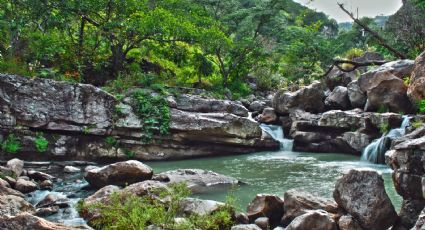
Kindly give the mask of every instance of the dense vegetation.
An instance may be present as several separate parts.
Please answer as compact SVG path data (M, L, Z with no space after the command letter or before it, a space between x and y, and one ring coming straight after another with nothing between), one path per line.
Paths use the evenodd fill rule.
M264 90L296 84L304 84L322 75L335 57L353 58L361 51L371 50L380 52L388 59L395 58L371 36L355 24L351 28L339 29L337 23L322 13L315 12L289 0L112 0L62 1L0 0L0 30L3 35L0 39L0 72L4 72L89 83L100 86L107 84L129 87L137 83L138 76L146 74L153 75L160 85L197 87L213 91L220 95L231 95L235 98L249 94L251 90L246 83L248 78L255 78L259 89ZM424 49L423 25L425 8L422 0L408 1L401 11L388 19L386 26L382 27L381 21L363 18L363 22L376 30L394 46L412 58Z

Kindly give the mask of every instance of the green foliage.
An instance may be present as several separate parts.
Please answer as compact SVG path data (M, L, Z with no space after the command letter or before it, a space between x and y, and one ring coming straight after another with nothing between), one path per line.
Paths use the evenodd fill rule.
M424 114L425 112L425 99L421 99L423 100L418 100L417 102L417 106L419 113Z
M41 153L46 151L48 147L49 143L47 139L41 134L43 133L37 133L36 138L34 142L34 143L36 147L37 151Z
M405 76L403 79L404 84L406 87L410 85L411 77L409 76Z
M344 59L350 60L354 60L356 58L360 57L364 55L364 51L362 49L356 48L352 48L350 49L346 52L344 56L346 58Z
M132 97L135 103L134 107L137 114L141 121L143 121L142 128L143 134L142 141L145 143L149 143L152 139L154 134L159 134L164 135L168 134L171 116L169 107L164 95L152 92L151 90L139 89L133 92Z
M117 147L119 143L117 139L112 136L109 136L105 138L105 142L108 146L112 148L113 147Z
M385 134L389 132L391 128L389 124L390 123L382 123L379 128L381 134Z
M134 158L136 155L136 153L127 149L125 149L123 150L125 155L129 158Z
M389 112L389 110L388 106L384 105L383 105L379 106L379 107L377 111L379 113L385 113Z
M8 153L14 153L18 152L21 148L21 144L19 139L13 134L9 134L7 138L3 141L2 146L2 150Z
M169 189L163 189L152 192L158 195L138 197L132 194L115 193L111 195L110 203L106 204L96 204L88 206L81 203L77 206L80 211L89 210L87 211L97 210L102 217L94 221L94 227L103 229L132 230L146 229L148 226L153 225L168 230L181 230L194 229L209 230L230 229L230 226L234 224L232 217L234 211L230 204L228 203L212 214L204 216L196 215L185 216L186 221L179 223L175 223L174 218L178 216L179 210L179 203L191 193L185 184L172 184Z
M417 129L423 126L424 124L425 123L421 120L416 120L412 123L412 127L415 129Z

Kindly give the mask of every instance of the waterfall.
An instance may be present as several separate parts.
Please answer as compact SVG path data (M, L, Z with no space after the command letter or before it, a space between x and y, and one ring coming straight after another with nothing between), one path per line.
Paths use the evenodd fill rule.
M391 130L386 134L385 134L380 138L375 140L366 147L363 152L360 160L367 161L378 164L384 164L385 162L385 155L386 151L388 151L391 145L392 140L393 140L404 135L405 135L405 130L406 128L409 124L409 117L405 116L404 115L403 120L403 121L400 128L393 129Z
M269 134L272 138L279 142L280 142L280 150L285 151L292 151L293 147L293 140L287 139L284 138L284 134L283 129L281 126L275 125L271 125L261 124L260 126L262 130Z

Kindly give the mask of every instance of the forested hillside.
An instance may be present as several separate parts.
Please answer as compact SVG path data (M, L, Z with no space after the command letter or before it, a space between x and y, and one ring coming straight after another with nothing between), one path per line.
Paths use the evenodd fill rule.
M290 0L228 0L118 0L82 1L78 0L60 1L1 0L0 19L0 30L3 35L0 39L0 72L14 73L27 76L35 76L87 83L121 89L142 83L147 79L164 85L202 88L215 92L216 96L232 93L234 98L248 95L251 89L246 83L246 78L254 78L260 90L268 90L293 84L305 84L324 74L334 58L352 59L367 51L378 51L388 59L394 59L393 54L378 44L376 39L355 24L350 30L339 30L336 21L329 18L324 14L313 11ZM384 29L369 17L360 20L377 31L401 52L406 53L407 57L414 58L424 47L423 25L425 10L419 7L424 1L418 1L413 4L409 2L395 15L391 17Z

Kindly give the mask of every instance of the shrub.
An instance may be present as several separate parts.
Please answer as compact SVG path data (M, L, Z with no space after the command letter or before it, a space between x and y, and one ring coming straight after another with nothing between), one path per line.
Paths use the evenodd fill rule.
M421 99L423 100L418 100L417 103L417 105L419 113L423 113L421 114L425 113L425 99Z
M134 154L136 153L127 149L124 149L124 153L128 158L132 158L135 157L136 154Z
M118 140L115 138L111 136L109 136L105 138L105 140L106 144L110 147L117 147L118 145Z
M47 150L49 142L47 140L41 133L37 133L36 138L34 142L37 150L39 152L45 152Z
M383 134L385 134L390 131L391 127L390 127L389 123L382 123L379 128L380 129L380 133Z
M388 106L382 105L378 108L377 112L380 113L385 113L389 112L389 110Z
M21 148L20 140L13 134L9 134L5 141L2 144L2 150L8 153L14 153L18 152Z
M344 54L346 55L344 55L347 60L354 60L356 58L360 57L364 55L364 51L361 49L357 48L353 48L349 50Z
M423 121L419 120L415 120L412 124L412 127L415 129L417 129L423 126L424 122L423 124Z

